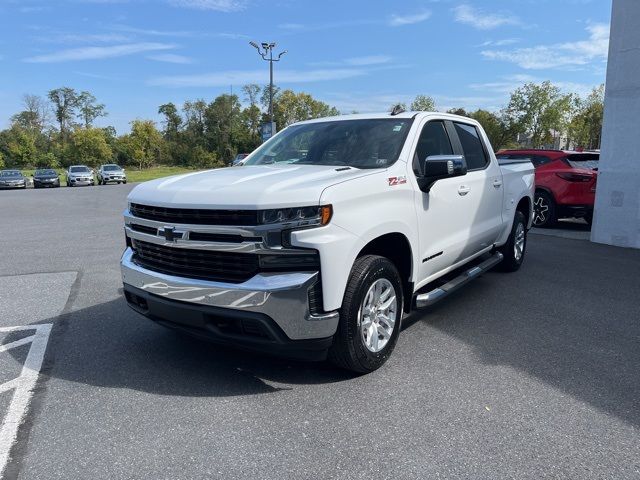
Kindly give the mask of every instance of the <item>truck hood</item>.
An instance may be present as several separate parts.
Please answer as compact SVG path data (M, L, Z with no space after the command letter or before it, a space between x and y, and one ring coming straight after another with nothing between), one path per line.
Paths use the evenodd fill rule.
M364 170L334 166L292 165L291 164L233 167L191 173L154 180L138 185L128 196L129 202L168 207L227 209L260 209L312 205L318 204L323 190L332 185L378 172L378 169Z

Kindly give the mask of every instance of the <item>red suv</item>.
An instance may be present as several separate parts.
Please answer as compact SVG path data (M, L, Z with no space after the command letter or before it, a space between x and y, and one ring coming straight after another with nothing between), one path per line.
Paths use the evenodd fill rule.
M536 186L533 224L538 227L552 227L559 218L584 218L590 226L592 221L596 187L599 153L589 152L574 152L555 150L501 150L496 155L498 159L530 159L535 167L535 176Z

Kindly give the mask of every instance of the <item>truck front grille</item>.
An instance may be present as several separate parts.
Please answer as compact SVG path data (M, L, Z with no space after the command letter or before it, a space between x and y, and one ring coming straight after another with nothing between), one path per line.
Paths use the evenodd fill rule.
M197 209L171 208L144 205L132 203L130 206L130 213L134 216L140 218L173 224L219 225L224 226L254 226L258 224L258 214L256 210L219 210Z
M141 241L133 239L132 246L135 254L132 260L144 268L169 275L213 281L233 283L240 283L250 279L259 272L259 262L258 255L252 254L178 248L169 247Z

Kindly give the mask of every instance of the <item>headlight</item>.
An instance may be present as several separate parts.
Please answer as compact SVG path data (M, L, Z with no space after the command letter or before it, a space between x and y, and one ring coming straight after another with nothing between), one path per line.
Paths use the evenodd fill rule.
M291 208L263 210L259 212L259 223L264 225L273 224L277 224L294 223L299 226L316 225L325 225L329 223L332 215L332 205L324 206L298 207Z

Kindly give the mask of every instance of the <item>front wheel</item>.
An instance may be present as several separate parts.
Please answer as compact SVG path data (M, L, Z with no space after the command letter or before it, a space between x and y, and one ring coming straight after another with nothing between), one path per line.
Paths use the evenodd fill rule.
M381 367L391 355L398 338L403 311L403 292L400 276L394 264L386 258L374 255L367 255L357 259L352 269L340 313L340 320L329 355L330 361L340 367L359 373L369 373Z
M527 231L526 218L522 212L516 211L511 232L505 245L499 248L499 252L503 254L504 258L499 265L499 269L506 272L515 272L520 268L523 262L526 250L527 240Z

